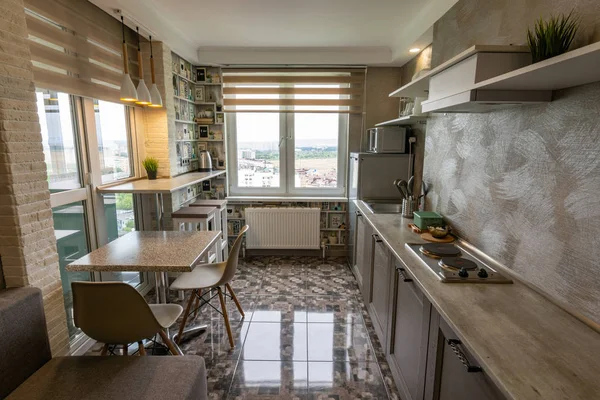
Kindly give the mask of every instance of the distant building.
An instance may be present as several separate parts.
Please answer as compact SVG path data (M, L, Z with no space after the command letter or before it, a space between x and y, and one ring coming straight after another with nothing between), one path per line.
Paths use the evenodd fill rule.
M246 159L256 159L256 151L250 150L241 150L241 158Z

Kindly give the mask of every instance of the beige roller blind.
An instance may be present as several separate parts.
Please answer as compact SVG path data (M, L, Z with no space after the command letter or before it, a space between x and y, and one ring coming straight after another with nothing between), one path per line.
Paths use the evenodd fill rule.
M223 71L224 112L265 112L342 113L358 114L363 113L365 73L365 68L328 69L302 68L230 68Z
M25 0L26 19L34 72L34 81L38 88L50 89L76 95L118 102L120 85L123 69L121 23L87 1L71 0ZM137 41L135 33L126 27L126 40L128 47L129 69L133 80L137 85Z

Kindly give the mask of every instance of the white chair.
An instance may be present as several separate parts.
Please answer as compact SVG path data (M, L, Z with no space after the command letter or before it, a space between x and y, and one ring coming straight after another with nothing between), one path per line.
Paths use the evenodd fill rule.
M244 313L240 304L230 284L235 274L237 268L239 253L244 233L250 228L246 224L241 230L232 247L227 261L213 264L203 264L199 265L191 272L181 274L171 285L170 289L179 291L184 290L191 290L192 292L186 307L179 331L175 338L176 343L180 343L188 317L193 312L196 316L198 308L208 303L212 297L207 300L203 299L202 290L208 289L205 294L210 292L212 289L216 289L219 297L222 313L229 338L230 345L233 349L234 344L223 292L220 286L225 286L226 290L235 303L242 317L244 317ZM196 304L192 312L192 305L195 300Z
M227 220L227 200L208 199L206 200L198 200L188 206L193 207L216 207L215 223L216 229L214 230L220 230L222 233L221 241L217 245L217 262L221 262L227 259L228 253L228 243Z

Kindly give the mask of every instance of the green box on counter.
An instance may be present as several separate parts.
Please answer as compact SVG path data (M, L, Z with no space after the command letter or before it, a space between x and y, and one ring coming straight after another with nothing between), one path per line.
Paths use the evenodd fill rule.
M422 229L426 229L430 226L443 226L443 218L439 213L430 211L419 211L414 213L414 223L418 228Z

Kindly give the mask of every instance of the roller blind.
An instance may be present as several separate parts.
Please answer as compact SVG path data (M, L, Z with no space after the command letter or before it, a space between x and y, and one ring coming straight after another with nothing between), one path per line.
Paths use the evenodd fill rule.
M108 101L119 101L120 82L123 68L122 59L122 39L120 23L100 9L87 1L73 0L25 0L25 8L29 42L31 50L35 84L38 88L51 89L77 95L95 98ZM126 27L126 38L132 79L137 85L137 42L134 32Z
M252 69L231 68L223 70L223 90L224 98L223 103L225 112L273 112L316 113L341 113L360 114L363 110L364 96L365 68L331 69L294 69L290 68L276 69L270 68Z

